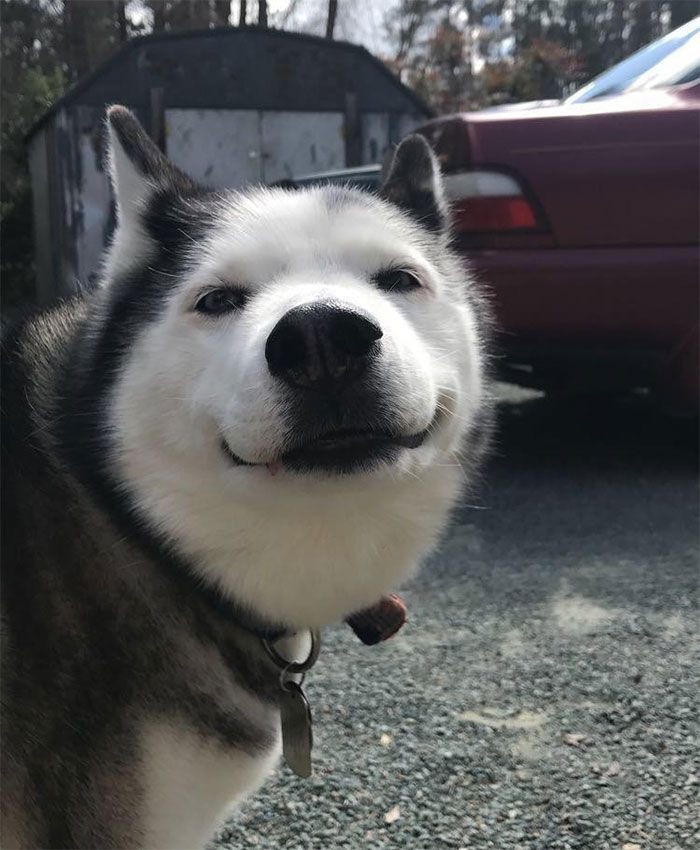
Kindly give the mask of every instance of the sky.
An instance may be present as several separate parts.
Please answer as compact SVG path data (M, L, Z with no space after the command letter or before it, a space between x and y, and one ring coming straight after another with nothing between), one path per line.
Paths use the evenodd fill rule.
M401 0L338 0L338 11L335 34L336 38L361 44L373 53L382 56L390 54L390 47L384 26L384 20L388 11ZM323 35L325 31L328 1L324 0L268 0L268 18L271 26ZM128 6L129 17L137 24L150 19L150 12L145 9L142 0L131 0ZM248 0L248 19L253 23L257 18L257 0ZM237 22L239 13L239 0L232 0L232 22Z
M385 54L390 49L384 26L384 20L387 13L391 8L396 6L399 0L339 0L335 36L336 38L360 43L375 54ZM268 0L269 16L273 24L287 13L291 6L294 10L285 26L291 29L301 29L321 35L325 30L328 0L285 0ZM234 15L237 11L237 4L234 0Z

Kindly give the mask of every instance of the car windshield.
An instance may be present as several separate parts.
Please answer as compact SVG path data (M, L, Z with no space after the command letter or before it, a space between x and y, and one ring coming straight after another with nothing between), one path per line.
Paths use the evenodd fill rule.
M618 94L627 90L680 84L697 78L700 55L700 16L660 39L648 45L596 78L565 100L567 104L587 102L594 99Z
M681 47L634 80L626 90L631 91L657 88L683 84L697 80L700 76L700 33L697 33Z

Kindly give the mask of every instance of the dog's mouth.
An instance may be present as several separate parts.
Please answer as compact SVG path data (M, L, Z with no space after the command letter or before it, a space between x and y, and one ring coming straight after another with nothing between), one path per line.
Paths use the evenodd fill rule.
M232 451L226 440L222 440L222 448L231 461L238 466L267 466L272 474L284 468L299 472L324 471L340 474L367 470L381 463L390 463L395 461L401 449L416 449L423 444L429 433L429 428L415 434L399 435L386 431L366 429L341 429L327 432L299 444L286 451L273 461L265 463L252 463L241 458Z

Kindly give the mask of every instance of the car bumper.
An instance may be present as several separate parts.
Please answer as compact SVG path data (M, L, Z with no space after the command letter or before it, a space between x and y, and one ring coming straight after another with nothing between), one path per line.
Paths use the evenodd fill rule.
M665 246L648 248L632 247L568 249L546 248L470 251L467 256L475 273L492 292L500 335L501 350L506 366L526 366L539 374L556 372L592 376L594 383L606 378L629 384L647 384L661 380L666 370L678 369L683 358L684 386L696 384L697 370L688 365L687 340L696 338L699 306L698 274L700 254L697 246ZM530 382L537 385L537 375Z

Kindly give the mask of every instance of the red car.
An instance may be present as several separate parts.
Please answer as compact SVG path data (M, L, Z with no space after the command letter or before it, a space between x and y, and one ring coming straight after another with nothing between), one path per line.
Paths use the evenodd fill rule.
M501 335L504 376L520 384L555 391L570 392L648 388L674 404L697 409L700 393L698 380L700 89L700 18L691 37L617 96L609 93L623 84L611 83L598 100L595 81L569 100L557 105L500 109L441 117L420 128L438 153L457 216L458 244L493 291Z

